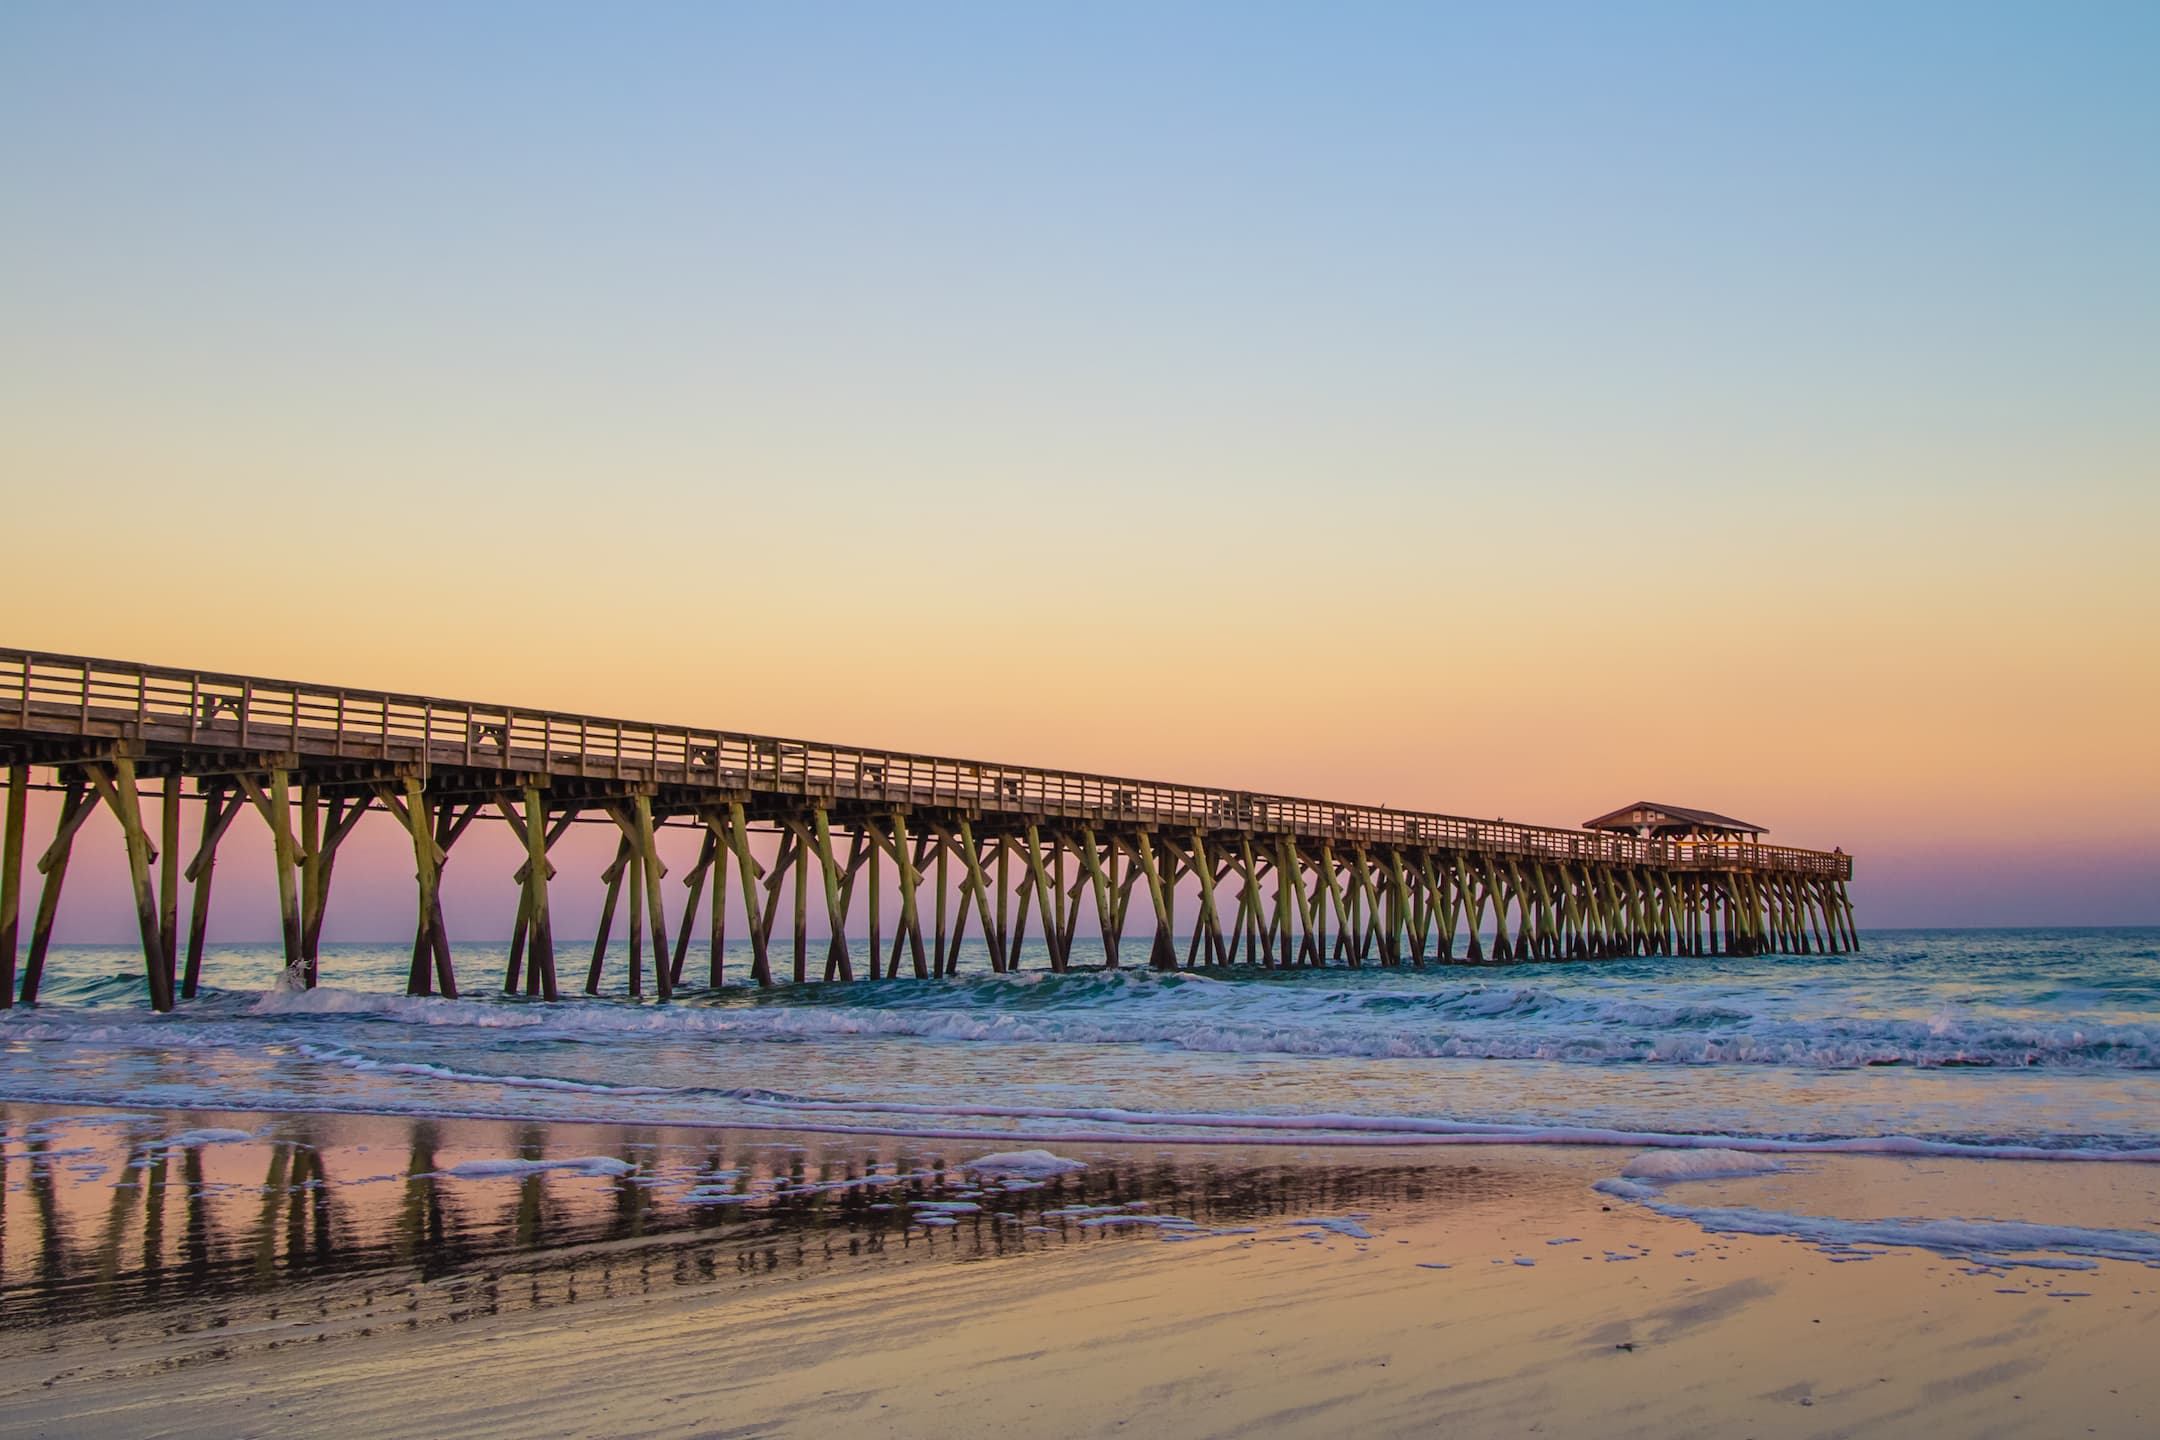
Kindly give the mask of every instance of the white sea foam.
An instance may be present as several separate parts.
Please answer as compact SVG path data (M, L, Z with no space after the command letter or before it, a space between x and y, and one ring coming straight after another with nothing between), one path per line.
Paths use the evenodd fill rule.
M155 1143L166 1148L192 1148L216 1144L245 1141L255 1138L255 1132L226 1128L205 1128L181 1132L162 1139Z
M602 1094L632 1096L680 1093L682 1087L613 1084L510 1073L468 1071L436 1063L371 1059L342 1047L304 1046L298 1047L308 1058L332 1062L355 1070L386 1074L405 1075L459 1082L545 1090L567 1093Z
M1987 1268L2017 1265L2056 1269L2086 1269L2100 1259L2132 1261L2160 1268L2160 1234L1992 1219L1903 1217L1854 1219L1744 1207L1691 1205L1667 1198L1661 1187L1670 1183L1763 1172L1744 1165L1761 1157L1727 1151L1734 1168L1696 1168L1680 1161L1719 1165L1718 1151L1640 1155L1623 1170L1627 1178L1599 1180L1593 1190L1631 1201L1654 1213L1691 1222L1709 1233L1744 1234L1798 1239L1818 1246L1836 1261L1871 1260L1879 1247L1917 1248L1965 1257ZM2031 1258L2036 1251L2077 1258Z
M1640 1200L1655 1198L1661 1193L1655 1186L1624 1179L1608 1178L1593 1183L1592 1189L1621 1199Z
M1789 1237L1830 1247L1869 1245L1919 1248L1968 1257L1983 1255L2001 1257L1990 1263L2034 1263L2018 1257L2024 1252L2057 1252L2065 1255L2160 1265L2160 1234L1997 1220L1894 1218L1854 1220L1734 1207L1700 1207L1655 1198L1641 1203L1657 1213L1691 1221L1709 1232ZM2057 1262L2036 1268L2090 1268Z
M551 1008L323 988L263 993L248 1012L258 1017L379 1017L422 1026L528 1030L562 1038L727 1035L750 1040L880 1036L993 1043L1165 1045L1198 1051L1358 1057L1533 1059L1674 1064L1760 1064L1830 1068L1882 1065L2160 1069L2160 1025L2145 1022L2097 1023L1940 1013L1927 1019L1785 1016L1706 1002L1656 1003L1623 996L1568 994L1531 986L1455 985L1417 991L1266 992L1184 976L1175 984L1118 971L1115 977L1077 977L1062 1005L1015 1011L1010 1003L1027 984L1048 988L1049 976L978 978L860 1005L631 1006L599 1001L568 1001ZM36 1022L0 1021L0 1036L50 1037Z
M1725 1148L1706 1148L1691 1150L1658 1150L1634 1157L1620 1171L1628 1179L1666 1183L1686 1180L1753 1175L1776 1172L1784 1168L1781 1162L1770 1155Z

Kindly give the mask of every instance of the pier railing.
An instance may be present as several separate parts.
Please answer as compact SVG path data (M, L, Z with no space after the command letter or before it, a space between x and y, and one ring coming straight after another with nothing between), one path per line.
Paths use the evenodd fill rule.
M1338 844L1431 846L1508 856L1701 870L1767 870L1833 879L1850 878L1850 858L1842 854L1741 842L1656 840L1503 821L823 743L786 738L10 649L0 651L0 732L111 738L248 752L284 750L303 755L469 770L713 788L767 795L967 807L981 812L1186 828L1281 833Z

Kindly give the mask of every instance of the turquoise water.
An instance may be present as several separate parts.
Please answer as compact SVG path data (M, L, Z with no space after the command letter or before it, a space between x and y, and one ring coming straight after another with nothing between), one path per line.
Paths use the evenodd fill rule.
M988 973L987 957L972 948L957 979L686 992L667 1006L618 996L547 1004L498 994L500 954L460 951L463 1000L405 998L406 947L325 946L320 990L281 991L274 946L223 947L208 957L203 995L166 1017L143 1005L138 951L110 946L55 949L40 1006L0 1017L0 1098L153 1107L272 1109L702 1123L994 1137L1205 1138L1310 1146L1355 1139L1417 1146L1537 1138L1618 1143L1702 1135L1849 1148L2036 1149L2067 1156L2160 1151L2160 929L1870 932L1856 955L1313 971ZM565 974L583 967L578 946L561 945ZM704 974L705 955L693 946L685 974Z

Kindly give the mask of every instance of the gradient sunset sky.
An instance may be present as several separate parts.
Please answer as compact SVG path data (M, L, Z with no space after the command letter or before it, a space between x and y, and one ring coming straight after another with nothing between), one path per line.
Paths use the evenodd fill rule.
M2127 4L168 5L11 1L0 21L0 471L6 493L0 643L1564 824L1646 797L1758 819L1782 842L1854 851L1862 925L2160 922L2160 5ZM330 934L410 934L410 860L387 821L341 861ZM128 939L116 831L80 844L62 933ZM268 859L220 865L218 935L272 938ZM508 931L513 884L460 850L452 923ZM599 894L560 886L563 934Z

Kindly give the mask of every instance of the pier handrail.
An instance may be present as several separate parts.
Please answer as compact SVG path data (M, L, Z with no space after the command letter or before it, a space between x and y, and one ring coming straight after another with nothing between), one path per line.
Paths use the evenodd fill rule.
M0 649L0 732L212 744L243 752L287 749L312 755L662 784L701 785L766 794L831 797L895 804L947 804L992 811L1182 828L1263 830L1345 845L1419 845L1543 859L1701 869L1771 870L1834 879L1850 878L1850 856L1753 842L1664 840L1280 795L577 714L16 649Z

